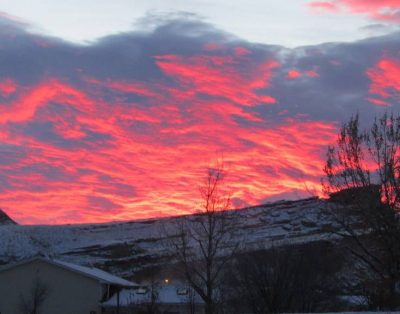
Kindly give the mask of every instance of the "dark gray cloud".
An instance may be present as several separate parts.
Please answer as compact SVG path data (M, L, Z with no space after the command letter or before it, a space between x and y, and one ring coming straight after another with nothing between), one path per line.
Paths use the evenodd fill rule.
M287 109L289 115L306 114L312 118L318 118L330 120L340 120L350 112L363 112L365 108L372 116L383 109L371 106L366 100L370 82L365 72L368 68L373 67L384 55L397 57L400 47L400 32L385 36L368 39L352 43L335 43L291 49L275 46L259 45L240 40L218 30L207 24L190 20L177 20L167 21L150 32L135 32L119 34L103 38L90 45L75 45L53 38L34 35L6 20L0 18L3 30L0 57L0 71L2 76L15 78L20 84L33 84L49 77L56 77L77 86L85 86L82 77L93 77L97 79L116 79L139 80L143 82L170 81L155 63L154 56L166 54L188 56L204 53L203 49L206 44L217 43L225 47L212 53L217 56L226 56L231 52L230 47L240 46L250 50L252 62L256 64L267 58L276 58L280 63L273 76L271 87L266 90L279 101L279 105L274 107L262 107L259 111L265 118ZM294 69L302 73L301 78L286 80L287 72ZM318 77L310 77L304 74L307 70L317 72ZM246 71L246 65L240 70L242 64L238 64L239 71ZM140 104L140 96L132 96L135 100Z

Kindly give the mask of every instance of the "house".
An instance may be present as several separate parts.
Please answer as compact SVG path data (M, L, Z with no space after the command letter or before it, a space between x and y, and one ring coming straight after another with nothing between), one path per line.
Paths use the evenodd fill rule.
M119 293L115 293L110 299L102 303L103 313L110 314L115 313L119 303L119 308L120 314L139 314L151 312L156 312L162 314L204 314L204 302L197 293L187 285L179 281L174 283L166 282L144 286L135 287L121 290ZM150 308L154 311L149 312Z
M47 314L97 314L102 313L101 304L117 292L123 289L136 286L136 284L96 268L86 267L69 263L62 261L39 257L23 261L0 269L0 314L35 313Z

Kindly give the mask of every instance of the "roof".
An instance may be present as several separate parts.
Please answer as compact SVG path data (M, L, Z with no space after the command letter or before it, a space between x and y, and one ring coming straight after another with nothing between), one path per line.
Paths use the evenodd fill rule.
M158 297L157 298L156 303L165 304L187 304L190 300L190 294L181 294L177 292L185 289L192 294L195 304L203 304L204 302L199 295L185 285L179 284L165 284L167 285L162 285L157 288ZM145 293L138 293L139 287L135 288L129 289L122 289L119 294L119 306L128 306L134 304L149 303L151 300L151 293L150 289ZM102 303L102 306L107 307L117 307L117 294L114 294L110 299Z
M116 276L97 268L87 267L66 262L57 260L52 260L53 263L59 266L64 267L71 270L93 278L105 283L112 284L124 287L130 287L139 286L135 283Z
M0 272L8 270L16 267L34 262L39 261L54 265L59 267L82 275L96 280L102 283L110 284L122 287L132 287L139 286L135 283L116 276L104 271L97 268L83 266L70 263L58 260L40 257L30 259L26 260L10 265L4 267L0 269Z

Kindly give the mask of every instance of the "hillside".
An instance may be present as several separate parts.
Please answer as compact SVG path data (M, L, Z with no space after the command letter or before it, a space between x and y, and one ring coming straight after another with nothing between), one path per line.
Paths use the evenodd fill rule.
M128 276L133 272L144 267L160 263L170 255L163 244L164 237L162 230L174 223L172 218L101 224L68 225L54 226L27 226L8 223L0 226L0 258L2 263L29 257L39 254L51 256L68 261L80 264L92 265L111 270L118 274ZM326 205L326 201L316 198L294 201L281 201L265 205L241 209L236 211L238 221L240 225L235 236L243 241L246 249L258 248L262 244L267 245L277 245L289 243L301 243L324 239L332 236L327 231L332 227L332 223L324 213L323 209Z
M1 208L0 211L0 226L5 225L16 225L16 222L9 217Z

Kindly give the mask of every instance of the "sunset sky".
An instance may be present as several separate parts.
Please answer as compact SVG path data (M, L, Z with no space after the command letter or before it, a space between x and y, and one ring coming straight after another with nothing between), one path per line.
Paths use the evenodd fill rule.
M292 199L321 194L320 184L327 146L335 143L338 127L353 114L359 113L364 125L385 111L399 112L400 99L400 0L291 0L286 1L264 0L231 1L185 0L73 0L59 1L1 0L0 7L0 205L18 223L35 224L85 223L140 219L193 212L200 202L198 188L208 166L222 159L227 172L226 185L231 192L234 207L241 207L286 198Z

